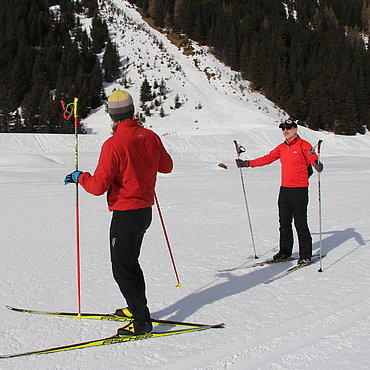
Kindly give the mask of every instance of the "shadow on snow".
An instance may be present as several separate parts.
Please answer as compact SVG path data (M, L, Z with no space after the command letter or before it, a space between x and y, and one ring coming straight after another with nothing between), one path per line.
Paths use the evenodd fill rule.
M240 276L236 275L231 272L223 272L216 274L216 279L205 286L164 309L153 313L153 317L159 317L173 315L168 319L177 320L184 320L191 315L204 306L234 295L244 292L279 274L285 270L295 262L293 261L266 266ZM329 265L326 269L331 267L355 251L362 246L366 244L361 235L356 232L354 228L348 228L341 231L330 231L321 234L328 235L322 242L323 248L323 254L328 255L330 251L340 246L340 245L353 238L359 244L354 249L336 261ZM319 254L320 243L316 242L313 246L313 250ZM215 285L209 286L221 279L228 279Z

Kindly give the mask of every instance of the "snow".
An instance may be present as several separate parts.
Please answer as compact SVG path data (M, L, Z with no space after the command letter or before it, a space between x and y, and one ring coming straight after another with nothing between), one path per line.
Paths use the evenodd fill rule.
M124 30L112 28L120 45L120 54L134 63L146 54L149 61L159 52L151 42L154 36L162 41L169 55L180 65L185 75L173 73L166 63L144 73L151 79L167 76L170 92L165 103L166 117L160 118L157 111L145 124L157 131L176 163L172 174L158 176L157 192L182 286L178 288L158 215L154 207L153 222L144 239L141 262L146 278L149 304L153 317L207 323L225 322L225 328L176 336L38 356L0 360L0 369L217 369L368 369L370 365L370 269L369 192L370 174L370 135L342 136L299 128L301 136L313 144L323 139L321 158L325 167L320 177L322 208L323 272L318 272L318 263L268 285L262 283L291 266L293 262L264 267L223 272L218 270L247 265L255 261L240 179L240 171L234 165L236 140L248 150L242 158L254 158L264 154L284 140L277 124L286 115L261 95L238 89L240 82L230 83L236 74L205 52L197 56L203 68L196 68L192 57L185 56L156 31L126 22ZM0 277L0 355L68 344L113 335L121 323L77 320L14 313L6 309L5 304L39 310L77 311L77 290L75 236L75 186L62 184L65 175L74 170L74 135L0 134L0 143L1 264ZM125 304L111 274L108 240L110 217L104 197L94 197L80 189L81 283L82 311L108 313ZM260 260L271 257L278 249L277 197L280 181L280 165L276 163L262 168L242 169L257 252ZM91 135L79 135L79 168L85 171L94 171L101 145L111 132L109 119L103 106L83 122ZM319 252L318 177L316 172L311 179L309 217L315 252ZM128 90L137 103L142 76L132 64L127 73L134 83ZM135 22L142 22L139 14L124 1L115 1ZM177 92L185 101L179 110L169 110ZM208 81L203 71L206 65L222 77ZM107 94L120 84L106 86ZM200 100L203 106L200 111L194 108ZM115 17L117 24L123 23L121 15ZM227 169L219 167L219 163L227 164Z
M290 9L288 4L287 3L283 3L284 9L286 13L286 18L293 17L296 21L297 19L297 11L293 9ZM292 3L294 4L289 4L294 8L295 6L295 2Z

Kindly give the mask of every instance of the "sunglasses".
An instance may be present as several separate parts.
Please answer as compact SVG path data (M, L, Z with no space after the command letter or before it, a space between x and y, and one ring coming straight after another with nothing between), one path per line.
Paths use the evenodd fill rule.
M284 124L285 125L280 125L280 128L283 130L281 131L290 130L296 126L292 125Z

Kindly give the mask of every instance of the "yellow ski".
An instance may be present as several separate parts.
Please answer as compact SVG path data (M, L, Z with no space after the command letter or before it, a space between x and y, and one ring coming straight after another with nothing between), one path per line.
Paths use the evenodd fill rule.
M211 325L199 327L191 327L184 329L172 331L157 332L153 332L140 335L132 336L117 336L117 335L105 338L84 342L40 350L7 355L0 355L0 359L12 358L17 357L35 355L46 354L85 348L101 346L119 343L141 340L162 337L187 333L205 330L213 328L221 328L225 324L219 324L215 325Z

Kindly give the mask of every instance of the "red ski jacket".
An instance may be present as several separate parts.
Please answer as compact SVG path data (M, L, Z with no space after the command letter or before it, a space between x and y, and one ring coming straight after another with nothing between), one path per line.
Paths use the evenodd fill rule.
M309 165L315 165L315 161L319 159L311 145L306 141L302 139L298 136L289 142L285 141L274 149L268 154L262 157L249 161L249 167L255 167L267 165L279 159L282 165L281 176L281 186L288 187L308 187L309 182L308 179L309 178L308 169Z
M159 137L152 131L144 128L137 124L137 120L126 120L121 122L114 128L114 132L112 137L105 141L102 147L98 164L93 175L87 172L83 172L79 178L79 184L88 192L94 195L101 195L107 192L107 200L109 210L121 210L119 211L131 210L149 207L154 204L154 190L156 182L157 172L166 173L171 173L173 166L172 159L165 149Z

